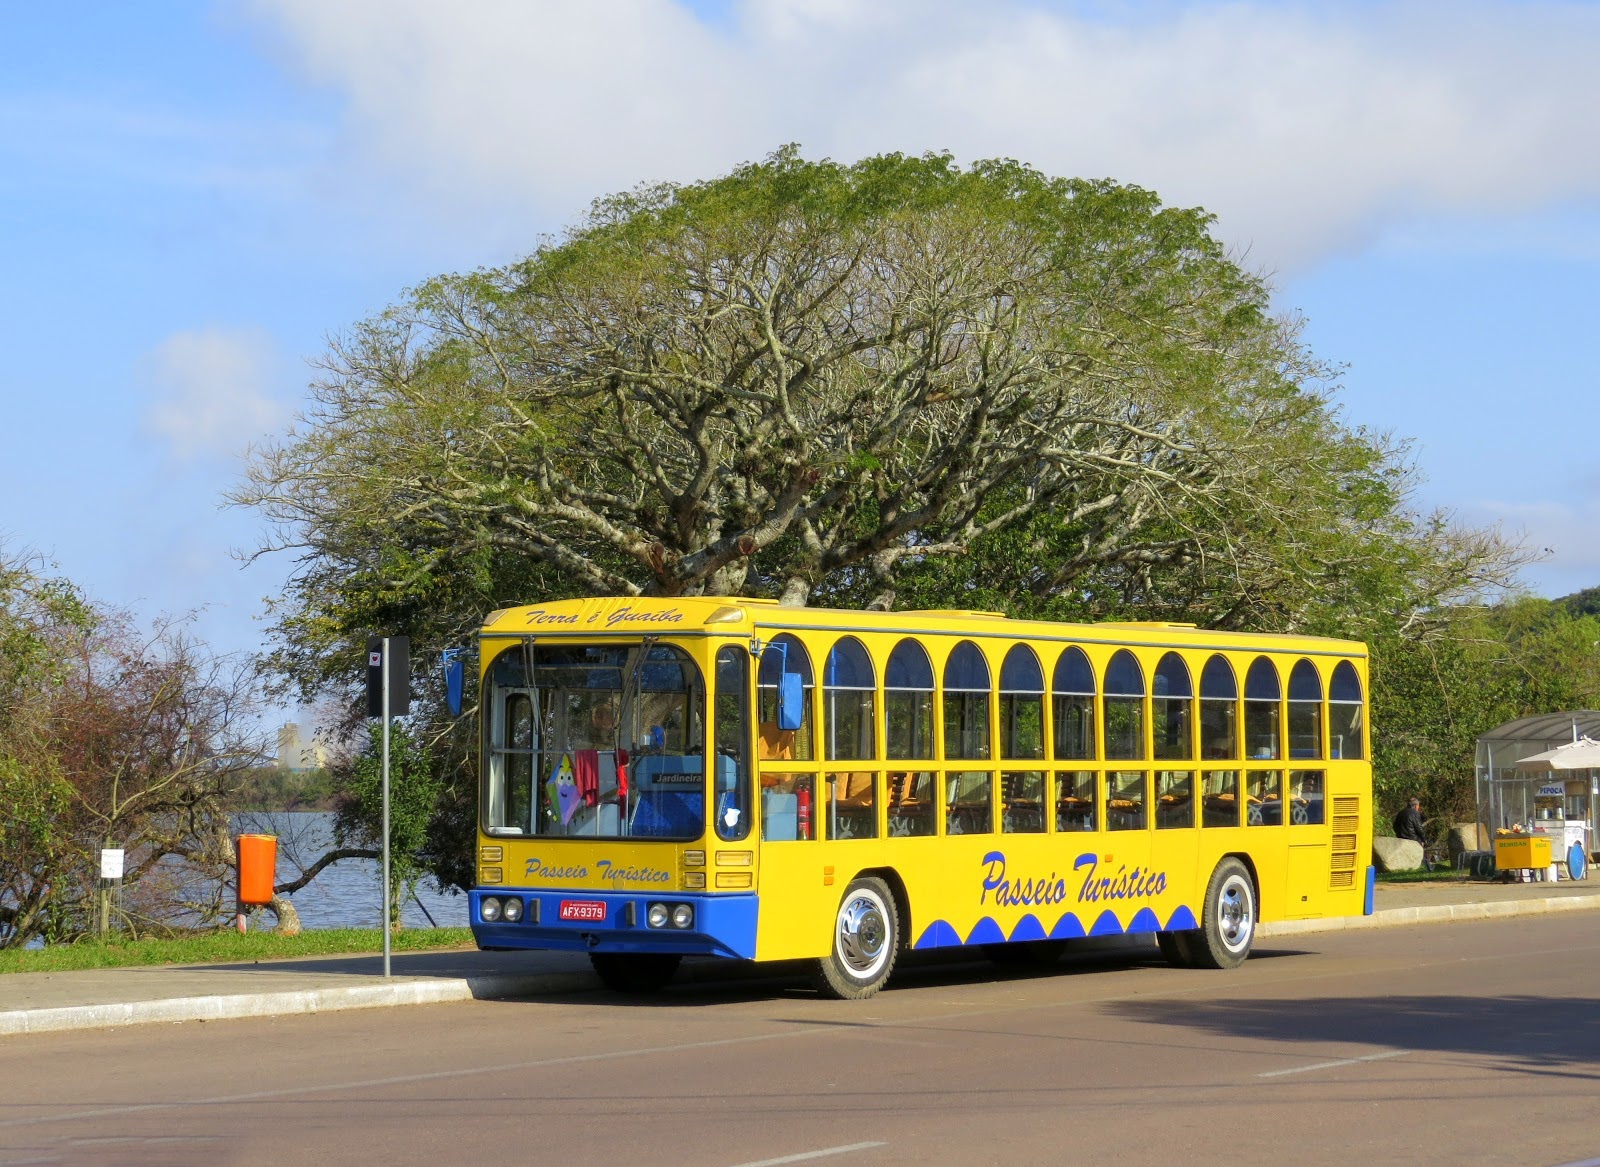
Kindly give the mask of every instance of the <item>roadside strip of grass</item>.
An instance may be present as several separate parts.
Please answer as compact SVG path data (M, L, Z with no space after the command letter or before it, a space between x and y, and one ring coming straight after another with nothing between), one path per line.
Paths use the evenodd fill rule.
M51 972L120 967L258 961L329 955L382 953L383 933L377 929L306 930L292 937L266 931L241 934L235 931L205 932L173 939L96 940L24 950L0 950L0 973ZM469 928L404 928L391 933L391 952L411 952L469 948L474 945Z
M1456 883L1473 882L1469 872L1450 868L1436 868L1430 871L1419 869L1395 872L1378 872L1375 879L1380 883Z

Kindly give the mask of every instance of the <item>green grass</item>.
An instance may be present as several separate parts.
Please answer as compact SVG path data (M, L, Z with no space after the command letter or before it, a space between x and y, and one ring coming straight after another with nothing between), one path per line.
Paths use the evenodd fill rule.
M1375 879L1380 883L1462 882L1467 882L1470 878L1468 871L1447 869L1429 871L1417 870L1397 872L1378 872Z
M231 930L199 933L174 939L96 940L29 950L0 950L0 973L49 972L121 967L200 963L235 963L329 955L379 953L383 947L382 931L376 929L305 930L296 936L283 936L267 931L240 933ZM391 933L391 952L457 949L474 945L469 928L406 928Z

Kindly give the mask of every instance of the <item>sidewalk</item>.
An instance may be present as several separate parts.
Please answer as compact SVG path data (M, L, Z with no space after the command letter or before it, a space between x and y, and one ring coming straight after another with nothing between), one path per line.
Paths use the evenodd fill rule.
M598 985L583 954L457 951L392 954L390 978L382 978L382 956L333 957L243 964L174 966L0 975L0 1036L142 1023L253 1017L358 1008L594 991ZM1581 882L1510 884L1475 882L1377 885L1374 915L1265 924L1257 932L1262 940L1312 932L1600 908L1600 879ZM724 977L741 965L724 960L686 963L684 975L694 980Z

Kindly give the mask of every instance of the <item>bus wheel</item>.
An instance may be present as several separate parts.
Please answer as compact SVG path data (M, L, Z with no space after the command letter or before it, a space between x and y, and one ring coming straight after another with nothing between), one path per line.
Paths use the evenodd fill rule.
M1205 897L1201 929L1193 933L1190 945L1196 967L1222 969L1237 967L1248 957L1251 948L1256 921L1256 905L1255 888L1248 871L1237 858L1224 858L1212 873Z
M1156 937L1159 950L1164 959L1172 966L1182 968L1193 968L1198 967L1194 953L1194 946L1198 931L1176 931L1174 932L1157 932Z
M681 954L645 953L591 953L590 958L593 969L603 983L612 990L627 993L646 993L658 991L672 980L682 960Z
M853 880L845 892L836 915L830 954L817 960L815 980L820 993L838 999L863 999L874 995L887 980L895 964L899 940L899 923L894 899L883 881L872 876Z

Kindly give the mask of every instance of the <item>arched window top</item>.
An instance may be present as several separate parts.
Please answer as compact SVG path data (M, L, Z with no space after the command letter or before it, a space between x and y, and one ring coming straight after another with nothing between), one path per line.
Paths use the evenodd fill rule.
M1200 686L1201 697L1232 700L1237 699L1238 693L1236 677L1229 662L1220 655L1213 655L1208 660L1202 671Z
M990 688L990 675L987 663L977 646L969 641L963 641L955 647L947 661L944 674L944 687L946 691L987 692Z
M875 679L870 658L861 643L853 637L845 637L838 641L829 652L824 669L824 684L826 688L869 690L875 688Z
M1107 695L1122 696L1144 696L1144 682L1142 670L1132 653L1125 649L1115 652L1106 668L1104 690Z
M1053 682L1054 691L1062 694L1093 695L1095 691L1093 670L1085 653L1075 646L1070 646L1062 653L1054 669Z
M1330 702L1353 703L1360 704L1363 700L1361 683L1355 669L1349 661L1341 661L1334 667L1329 686L1329 698Z
M1190 674L1187 666L1178 654L1169 652L1162 657L1158 664L1153 677L1152 692L1154 696L1170 698L1187 698L1193 696Z
M1267 657L1258 657L1249 668L1246 679L1245 697L1250 700L1278 700L1280 696L1280 683L1276 668Z
M887 664L884 683L887 689L929 691L934 688L933 672L926 651L914 640L907 639L899 642L892 651Z
M1009 693L1036 694L1044 692L1043 675L1036 655L1026 645L1017 644L1009 650L1002 664L999 691Z
M761 655L758 677L758 684L766 686L777 686L779 675L784 672L801 674L803 685L809 686L813 684L813 676L808 654L799 640L787 633L782 633L773 638Z
M1322 696L1321 682L1315 668L1308 659L1300 659L1292 668L1288 685L1288 696L1290 701L1320 701Z

